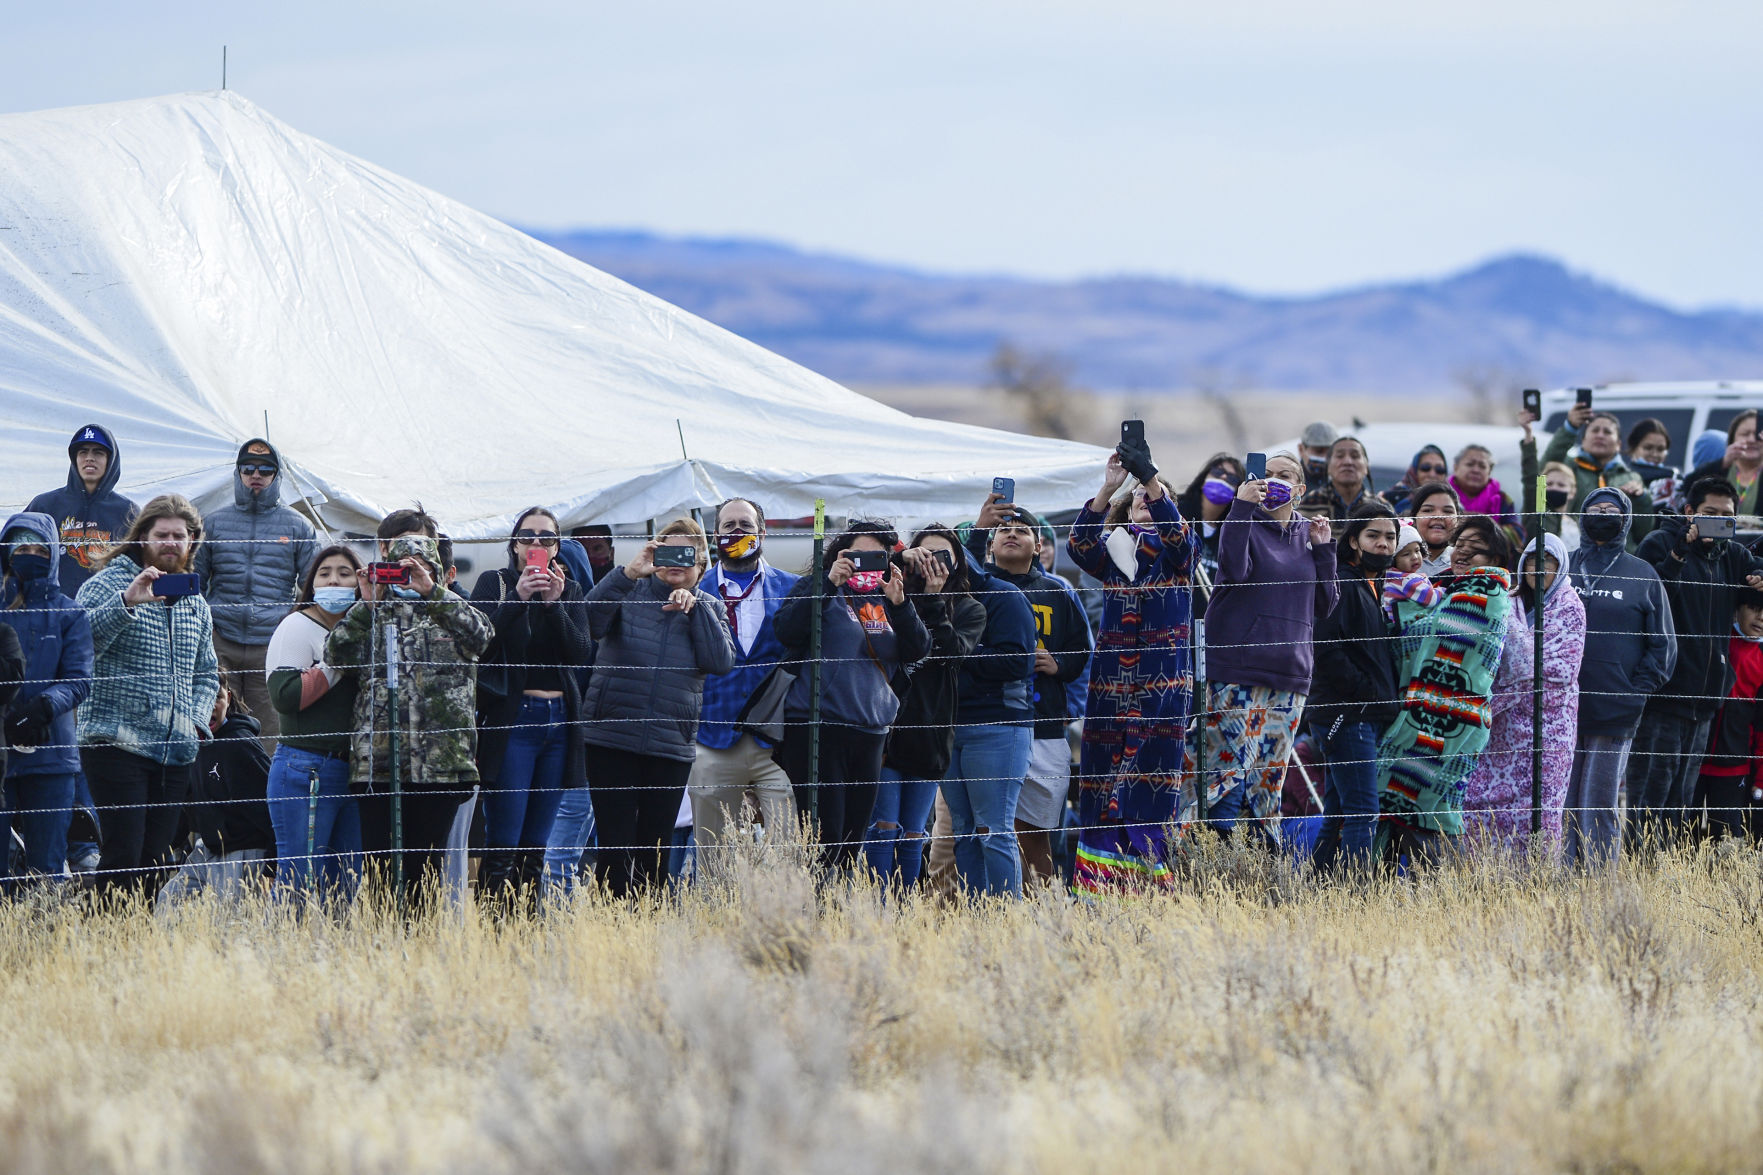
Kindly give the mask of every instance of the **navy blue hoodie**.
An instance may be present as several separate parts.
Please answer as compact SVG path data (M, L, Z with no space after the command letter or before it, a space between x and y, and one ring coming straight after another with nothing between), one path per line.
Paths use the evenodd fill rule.
M1622 526L1618 537L1608 544L1596 544L1586 532L1582 515L1580 547L1572 559L1572 584L1584 603L1587 619L1587 637L1581 670L1578 727L1582 734L1633 738L1647 700L1672 678L1678 657L1672 609L1663 584L1652 565L1624 550L1632 514L1627 493L1611 488L1597 488L1586 495L1581 510L1601 501L1615 502L1621 512Z
M977 560L969 558L970 595L986 609L987 621L978 646L962 661L957 718L958 725L1003 724L1031 726L1034 721L1034 652L1038 641L1035 617L1028 597L1015 585L977 565Z
M72 598L96 570L96 560L114 543L121 539L138 513L138 505L115 491L120 475L120 452L114 437L101 425L91 424L82 427L69 443L69 472L66 487L35 496L26 507L26 512L47 514L57 523L62 543L59 580L60 592ZM111 452L108 466L95 491L88 493L73 461L74 449L89 442L103 445Z
M46 708L53 735L49 743L30 753L13 753L7 771L12 776L77 773L81 770L77 744L76 710L90 692L95 648L86 611L64 594L58 580L59 548L54 521L48 515L27 512L13 515L0 527L0 537L17 528L32 532L52 554L48 576L25 583L12 573L11 547L0 546L0 571L5 572L1 620L15 628L26 656L25 683L14 701L10 713L17 716L33 705Z

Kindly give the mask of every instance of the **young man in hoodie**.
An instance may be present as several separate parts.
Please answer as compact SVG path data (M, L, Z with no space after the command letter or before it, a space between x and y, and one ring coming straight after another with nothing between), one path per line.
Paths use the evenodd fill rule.
M87 424L76 433L69 444L70 471L64 488L36 495L25 508L25 512L49 514L59 529L62 551L59 576L61 591L73 596L98 567L104 552L127 531L138 512L136 504L114 490L120 478L120 453L113 435L99 424Z
M1018 588L1027 598L1035 623L1036 639L1031 687L1034 710L1034 731L1028 770L1018 799L1014 824L1023 868L1034 881L1053 885L1059 882L1051 851L1051 831L1061 828L1071 780L1071 750L1065 736L1069 690L1087 669L1093 644L1089 621L1067 585L1042 569L1043 523L1036 517L993 494L988 497L966 539L969 552L985 564L987 573Z
M300 579L318 549L313 528L305 518L280 502L282 459L265 439L255 438L241 446L235 462L233 505L212 511L202 519L206 537L194 564L213 613L217 659L241 694L250 713L258 718L271 751L280 722L269 698L264 659L270 639L298 593Z
M1586 495L1581 523L1581 545L1572 564L1573 585L1585 606L1587 639L1581 668L1578 734L1566 801L1565 852L1568 863L1613 864L1622 847L1615 801L1646 700L1670 680L1677 663L1677 644L1670 603L1656 571L1645 561L1624 551L1632 518L1630 495L1619 489L1600 486Z
M1722 478L1704 478L1689 486L1686 502L1691 514L1662 516L1658 528L1641 543L1636 554L1656 569L1669 602L1677 640L1677 665L1668 682L1647 701L1633 746L1629 786L1627 846L1631 851L1650 838L1661 843L1684 833L1712 720L1732 675L1727 654L1737 600L1747 587L1763 587L1763 563L1737 542L1702 535L1703 520L1733 518L1740 492Z

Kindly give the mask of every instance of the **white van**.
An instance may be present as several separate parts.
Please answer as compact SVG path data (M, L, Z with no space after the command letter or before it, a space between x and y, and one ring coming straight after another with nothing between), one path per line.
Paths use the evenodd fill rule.
M1655 418L1664 424L1672 441L1668 464L1683 469L1688 463L1690 449L1696 437L1707 428L1724 432L1735 415L1743 409L1763 410L1763 380L1735 380L1731 381L1693 381L1591 385L1593 409L1612 412L1621 420L1624 445L1630 428L1644 418ZM1542 433L1551 433L1563 423L1579 392L1576 386L1545 391L1542 395Z

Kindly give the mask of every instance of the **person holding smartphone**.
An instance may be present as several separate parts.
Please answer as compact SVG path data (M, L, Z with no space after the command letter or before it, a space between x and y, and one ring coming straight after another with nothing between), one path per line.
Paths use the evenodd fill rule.
M684 517L666 524L635 558L597 582L587 596L590 633L597 645L596 663L583 704L586 773L597 828L596 876L616 898L642 892L667 879L666 856L694 762L705 677L730 673L736 657L723 606L699 586L708 565L708 543L703 527Z
M1618 489L1630 498L1632 522L1629 542L1632 549L1652 530L1656 509L1641 477L1626 465L1621 456L1621 421L1615 414L1593 410L1589 398L1583 398L1568 411L1565 426L1557 430L1541 457L1542 463L1561 462L1574 471L1575 490L1565 509L1572 514L1581 513L1589 493L1599 488ZM1533 424L1535 415L1527 411L1520 418L1528 416Z
M92 690L78 711L80 756L97 812L102 844L97 885L112 892L156 889L155 870L167 863L181 808L190 791L200 732L207 728L220 687L211 612L188 571L204 534L199 513L185 497L168 494L149 501L76 598L90 621L94 653Z
M583 586L569 577L557 557L561 535L557 519L550 510L533 505L518 516L506 548L506 566L483 572L471 593L471 601L485 616L495 633L478 669L479 765L484 788L485 853L479 879L480 892L527 888L530 897L542 880L543 855L564 790L584 786L586 773L579 669L592 664L593 648Z

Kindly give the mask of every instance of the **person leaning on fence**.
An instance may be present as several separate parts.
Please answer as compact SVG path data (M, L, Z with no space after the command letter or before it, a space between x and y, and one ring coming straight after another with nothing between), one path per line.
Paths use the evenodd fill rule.
M750 823L744 817L750 792L768 841L795 835L797 818L790 779L773 757L774 742L736 729L734 723L787 654L775 630L775 615L799 577L769 564L764 557L767 528L764 511L751 500L736 498L723 502L716 511L717 564L705 578L702 589L720 601L736 651L733 671L706 679L697 750L688 786L697 843L702 847L721 843L732 826L745 832ZM722 855L713 848L700 864L711 870L722 864Z
M285 616L318 549L312 525L298 512L280 503L283 481L281 455L265 440L256 437L242 445L235 460L232 504L210 511L203 519L205 537L193 564L214 615L216 654L222 669L229 672L249 711L260 720L266 740L272 751L279 728L278 713L269 699L265 661L270 639Z
M177 494L151 499L77 595L90 621L94 650L93 687L78 712L81 763L95 800L102 843L99 884L109 890L152 888L152 871L166 862L191 783L200 732L208 724L220 686L208 602L199 594L157 595L154 586L164 576L188 573L203 534L200 516L192 504Z
M54 520L46 514L25 512L11 516L0 529L0 568L5 574L1 619L15 631L25 653L24 684L7 710L1 744L14 748L4 767L6 813L0 813L0 844L8 844L15 829L25 841L24 865L31 875L59 877L67 855L67 836L80 766L77 742L76 710L91 689L93 650L90 624L84 611L61 591L59 576L62 564L59 532Z
M394 876L392 802L394 729L398 744L403 876L406 893L415 893L432 875L437 882L444 848L455 816L479 778L475 760L476 663L493 636L490 624L468 601L447 590L435 521L419 507L392 512L377 527L380 561L407 569L408 583L361 584L362 600L351 607L325 640L325 663L355 673L358 683L350 763L351 785L357 796L364 852L384 881ZM388 644L396 654L397 709L394 714L387 658Z
M1670 679L1647 700L1632 747L1628 784L1626 847L1632 850L1649 840L1661 845L1686 833L1702 757L1708 745L1710 725L1730 677L1728 654L1734 612L1740 591L1763 587L1763 562L1737 541L1703 535L1700 528L1733 518L1739 491L1723 478L1703 478L1688 486L1689 515L1665 515L1635 553L1656 570L1669 602L1677 645L1677 662Z
M1193 784L1184 790L1181 820L1184 826L1201 820L1203 786L1205 827L1228 833L1244 813L1268 842L1278 845L1280 805L1284 778L1312 674L1314 625L1334 611L1339 595L1332 525L1328 520L1294 518L1292 504L1302 472L1294 454L1276 453L1267 458L1266 479L1246 481L1238 490L1220 540L1219 575L1206 616L1206 696L1198 738L1204 738Z
M616 898L644 891L666 878L666 856L696 754L696 736L706 675L728 674L735 662L723 607L699 586L708 563L708 545L702 527L687 518L667 523L624 568L611 570L589 591L587 609L598 654L584 702L587 777L599 840L595 861L596 876ZM656 566L655 553L662 547L691 551L689 566Z
M1129 455L1145 478L1131 494L1114 501L1129 475L1119 450L1108 458L1100 490L1079 512L1068 537L1068 551L1078 566L1105 585L1104 611L1092 660L1079 767L1079 844L1072 890L1078 894L1129 893L1170 882L1168 828L1176 813L1182 781L1185 725L1193 688L1191 660L1192 576L1199 548L1195 530L1178 514L1167 484L1158 479L1146 453Z
M930 633L907 595L907 567L891 560L885 570L857 571L851 555L857 552L892 552L899 542L892 525L882 521L858 519L827 544L822 582L821 691L817 788L810 785L811 733L809 725L812 682L810 651L814 583L810 574L801 577L775 616L776 631L797 669L785 707L786 733L776 755L795 785L798 806L806 811L816 804L823 863L830 870L855 862L872 816L887 734L900 704L893 682L930 653Z
M1450 541L1464 512L1455 492L1446 482L1434 482L1420 486L1410 495L1407 513L1423 543L1422 574L1431 577L1448 573L1450 562Z
M1615 863L1621 848L1617 798L1645 702L1674 675L1677 658L1677 642L1670 604L1654 567L1625 550L1631 516L1630 495L1615 488L1596 488L1585 499L1581 521L1581 545L1571 564L1573 584L1585 608L1587 638L1581 672L1577 739L1566 805L1564 843L1566 861L1597 866Z
M1323 806L1324 821L1312 858L1317 870L1329 870L1339 863L1362 868L1370 863L1378 802L1377 745L1400 708L1393 630L1381 604L1384 584L1398 537L1397 521L1382 503L1369 503L1354 511L1335 545L1339 599L1333 611L1315 622L1313 679L1303 715L1326 766Z
M986 572L1018 588L1027 598L1035 624L1034 670L1030 685L1034 724L1029 766L1016 805L1014 825L1023 868L1036 883L1055 884L1059 880L1052 854L1050 833L1063 825L1071 779L1071 749L1065 735L1069 691L1088 668L1093 642L1087 617L1065 583L1042 570L1039 557L1043 543L1043 523L1031 513L990 496L967 540L970 555L987 554Z
M270 767L266 791L276 847L278 885L288 892L309 893L316 875L326 890L339 893L359 867L361 832L358 805L351 788L350 742L355 723L359 678L324 662L328 636L360 598L360 561L349 547L335 544L320 551L305 572L291 612L277 626L266 653L270 701L278 713L281 734Z
M485 817L486 850L479 878L480 892L540 887L544 852L564 791L584 786L586 777L583 701L578 670L592 663L594 650L584 588L569 577L557 555L561 535L557 519L548 509L533 505L518 516L506 548L506 566L482 572L470 596L473 603L485 616L495 633L478 669L479 734L478 757Z
M1733 670L1730 687L1711 725L1709 744L1700 771L1696 795L1706 806L1710 836L1754 839L1759 831L1759 811L1763 806L1763 592L1748 588L1739 592L1729 639L1729 657Z
M1711 477L1729 481L1739 492L1736 508L1738 514L1748 516L1763 514L1763 499L1758 488L1763 485L1763 437L1759 436L1759 419L1755 409L1745 409L1735 415L1727 428L1725 450L1713 458L1697 463L1684 480L1686 488L1698 480Z
M929 817L953 755L960 672L962 660L978 646L986 625L986 611L969 593L970 559L954 530L932 523L917 533L901 558L907 570L907 597L929 632L930 655L907 676L896 717L884 744L883 763L865 846L866 858L879 879L908 889L916 886L923 872Z

